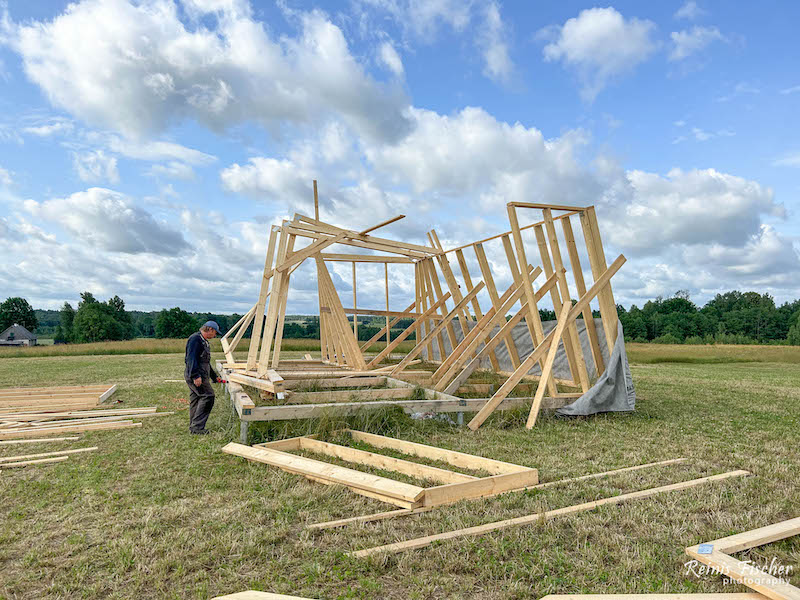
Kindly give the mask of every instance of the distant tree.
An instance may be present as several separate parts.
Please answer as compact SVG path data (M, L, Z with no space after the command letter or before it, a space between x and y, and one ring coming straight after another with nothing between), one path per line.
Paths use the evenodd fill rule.
M53 339L54 344L64 344L68 342L67 338L64 333L61 325L60 324L56 326Z
M82 302L75 316L73 324L73 338L75 342L85 343L121 339L119 336L121 328L115 317L115 311L109 304L96 302Z
M73 333L73 327L75 315L75 311L71 305L67 302L65 302L60 311L60 322L59 326L61 335L61 340L56 340L56 343L69 343L72 341Z
M160 312L156 318L155 327L155 334L157 338L182 338L187 337L199 329L199 324L197 320L188 313L178 307L169 309L165 309Z
M133 328L130 316L125 310L124 301L118 296L114 296L106 302L100 302L89 292L83 292L72 325L72 341L82 343L94 342L110 340L124 340L133 338Z
M4 330L12 325L16 324L20 325L33 332L39 324L33 309L29 303L24 298L18 297L10 297L0 304L0 331Z
M787 341L789 345L800 346L800 324L796 324L790 327L787 337Z
M128 339L133 339L135 336L134 328L130 314L125 309L125 303L119 296L115 295L107 301L107 305L112 309L114 318L117 324L117 328L112 339L117 339L121 340Z
M96 303L97 301L91 292L86 291L80 294L81 299L78 305L78 310L85 304Z

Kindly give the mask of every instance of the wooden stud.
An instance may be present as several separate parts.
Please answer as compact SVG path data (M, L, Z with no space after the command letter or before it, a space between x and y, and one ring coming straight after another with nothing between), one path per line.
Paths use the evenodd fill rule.
M549 242L554 269L558 276L562 303L572 300L566 277L560 249L553 218L549 208L543 211L546 231ZM565 347L571 346L577 372L578 380L584 393L590 389L590 383L586 365L576 325L574 321L569 324L565 334ZM573 371L572 375L575 380L575 372Z
M509 204L507 210L512 229L513 238L516 247L517 259L524 291L527 302L527 311L526 322L534 347L539 345L544 337L541 321L530 278L527 269L527 260L523 241L519 225L514 207ZM555 395L557 391L555 384L551 378L545 382L551 395Z
M485 252L481 243L473 246L479 265L483 279L486 284L487 288L492 304L496 309L500 310L501 301L496 288ZM520 361L518 351L511 335L506 335L503 339L509 357L513 368L519 367ZM499 366L495 357L492 363L494 369L499 371ZM494 356L494 352L489 353L490 359Z
M652 497L659 494L687 489L708 483L715 482L735 477L749 475L749 471L739 470L721 474L619 495L563 508L505 520L487 524L395 543L348 553L352 556L362 558L376 554L398 553L408 550L422 548L430 545L435 542L470 536L477 536L517 526L527 525L557 517L596 509L601 506L618 504L632 500Z
M561 222L570 260L570 264L579 297L586 293L586 287L579 256L571 223L570 218L564 218ZM605 364L599 344L598 336L590 304L583 311L583 317L590 343L591 350L595 366L595 371L597 378L605 371Z
M271 276L267 275L272 272L272 266L279 228L271 227L263 275L258 299L254 315L253 326L248 354L247 362L249 370L255 370L262 330L264 324L266 301L268 296Z
M352 275L353 283L352 281L353 295L353 308L357 309L357 290L356 286L357 282L356 275L356 263L354 260L352 263ZM353 330L356 340L358 340L358 315L353 313Z
M556 326L546 359L542 371L541 379L546 380L551 374L560 343L570 322L569 317L572 307L572 302L568 299L562 305L557 326ZM537 388L526 425L526 428L531 429L535 424L539 411L542 399L544 396L545 386L540 384Z
M597 227L597 222L593 207L590 207L580 214L580 218L590 262L591 269L595 280L604 272L606 263L601 241ZM609 290L604 290L598 298L603 326L609 353L610 354L616 341L618 317L613 295Z

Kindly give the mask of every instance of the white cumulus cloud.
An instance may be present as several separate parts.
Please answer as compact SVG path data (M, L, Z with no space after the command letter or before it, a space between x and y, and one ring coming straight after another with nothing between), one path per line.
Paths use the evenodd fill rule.
M273 39L263 24L252 19L248 5L240 2L178 2L158 0L136 3L119 0L85 0L68 5L62 14L48 22L5 23L4 36L11 47L21 55L26 75L41 88L53 104L93 125L120 131L132 137L151 135L185 119L193 119L217 130L252 119L267 125L309 124L332 113L368 137L394 140L408 129L402 112L407 102L401 91L384 86L367 75L351 53L342 31L318 11L299 14L299 35ZM204 11L214 11L214 26L205 26ZM197 19L189 26L182 20L182 8Z
M673 45L673 47L669 55L669 60L673 61L677 61L685 59L694 54L701 51L715 41L721 41L725 39L717 27L703 27L695 26L688 30L683 30L679 32L672 32L670 35Z
M39 202L32 200L24 201L25 209L34 216L58 225L78 239L82 243L107 251L130 254L145 253L174 255L186 250L189 246L180 232L158 221L148 212L137 206L131 198L109 189L94 187L82 192L77 192L65 198L57 198Z
M582 97L591 102L612 79L632 70L650 56L658 46L653 37L656 27L651 21L634 18L626 19L613 7L582 10L579 15L566 21L563 26L547 29L540 32L542 36L552 36L556 38L544 47L543 52L546 61L560 61L566 66L576 69L582 83Z

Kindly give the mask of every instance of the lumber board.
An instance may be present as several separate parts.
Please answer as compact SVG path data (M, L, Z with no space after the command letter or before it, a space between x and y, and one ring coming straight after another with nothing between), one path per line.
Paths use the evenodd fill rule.
M252 461L259 462L297 473L331 481L335 483L357 488L389 497L412 502L418 502L424 492L423 488L327 463L266 448L255 448L231 442L221 450L225 453L242 457Z
M302 438L300 442L301 448L307 450L342 459L354 463L398 472L418 479L436 481L447 484L458 484L479 479L476 477L432 466L424 465L397 458L308 438ZM426 493L430 488L426 488Z
M519 490L538 484L538 472L535 468L513 473L509 473L476 479L470 482L449 484L426 489L422 500L423 506L437 506L467 499L478 498L497 495L501 493L515 490Z
M101 394L98 400L98 403L103 403L111 397L117 390L117 386L118 385L114 384L106 391Z
M443 413L448 412L476 412L486 404L489 399L485 398L471 399L454 399L450 398L439 399L411 400L393 399L358 402L340 402L317 404L296 404L273 406L256 406L249 417L242 417L243 420L259 421L305 419L336 415L341 416L354 415L363 411L378 410L396 406L408 413L425 412ZM508 410L530 405L531 397L507 397L494 410ZM560 408L571 402L568 398L546 398L541 408Z
M66 441L76 441L81 438L78 436L65 436L67 437L62 437L38 439L24 439L16 440L0 441L0 445L8 445L40 443L48 443Z
M569 318L572 306L572 302L568 299L562 304L559 319L552 338L544 365L542 369L541 379L546 379L550 377L558 350L559 342L563 342L566 348L566 337L564 337L566 330L572 322ZM540 385L536 391L530 412L526 424L526 428L531 429L535 424L544 395L545 389L545 385ZM512 376L507 381L496 394L508 394L519 381L516 377Z
M0 439L4 440L53 435L57 435L65 433L103 430L122 429L140 427L142 423L137 423L121 421L119 422L108 422L93 424L76 425L67 427L39 428L28 428L10 431L0 431Z
M477 536L512 527L527 525L537 522L557 517L596 509L601 506L618 504L632 500L652 497L664 493L692 488L707 483L715 482L735 477L750 475L748 471L738 470L717 475L699 478L674 484L656 487L553 510L438 534L357 551L348 553L352 556L362 558L376 554L395 553L426 547L435 542L471 536Z
M544 596L539 600L766 600L763 595L755 593L650 593L648 594L553 594Z
M309 598L258 591L248 590L216 597L211 600L314 600Z
M354 397L358 398L381 399L394 398L401 399L408 398L413 391L413 387L401 388L371 389L366 388L347 390L339 390L312 392L304 392L294 393L288 398L293 403L304 402L319 403L349 401Z
M300 379L294 379L286 380L283 385L286 390L293 390L307 386L312 385L319 388L359 388L384 385L386 382L386 376L373 376L369 377L344 378L340 377L336 378L311 378L306 380Z
M8 463L0 463L0 470L11 468L23 467L27 466L43 464L48 464L65 461L69 459L69 456L58 456L60 457L55 457Z
M371 514L308 525L305 529L312 530L321 530L341 527L355 523L364 523L405 516L409 516L431 511L439 506L429 506L410 509L402 509ZM681 463L687 460L686 458L677 458L601 472L542 483L517 490L510 490L510 492L533 490L579 481L603 477L658 466L663 466Z
M715 549L709 554L700 554L698 545L686 549L686 553L694 559L716 570L721 574L742 584L772 600L800 600L800 589L790 584L786 579L771 575L757 568L750 562L741 561L725 553Z
M13 395L28 393L36 395L42 393L61 393L102 392L108 390L111 386L108 384L97 384L99 385L77 386L62 386L40 387L27 387L5 388L0 388L0 398L6 394Z
M722 552L730 554L767 544L800 534L800 517L784 521L708 542Z
M235 372L229 372L227 376L228 381L232 381L237 383L242 384L273 393L278 393L284 391L282 385L277 386L272 382L262 378Z
M98 450L98 447L86 447L88 448L83 448L40 453L25 455L4 457L0 457L0 464L8 462L12 462L33 459L55 456L83 453Z
M355 430L347 430L354 440L360 441L376 447L396 450L413 456L446 462L456 467L473 470L482 470L494 475L517 473L529 471L531 468L506 462L418 443Z
M401 256L383 256L359 254L348 254L322 253L323 260L330 262L345 262L368 263L393 263L414 264L415 261L410 258Z

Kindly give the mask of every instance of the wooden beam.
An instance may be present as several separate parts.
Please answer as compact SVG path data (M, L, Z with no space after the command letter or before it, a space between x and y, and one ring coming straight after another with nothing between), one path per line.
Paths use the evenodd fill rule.
M343 240L346 236L344 232L333 237L320 239L310 244L306 247L298 251L289 254L286 259L275 268L276 271L282 272L301 262L328 247Z
M25 455L0 457L0 467L4 463L55 456L67 455L88 452L94 451L98 449L98 447L89 447L85 448L75 449Z
M405 218L405 215L399 215L359 232L359 235L362 236L367 234L373 231L393 223Z
M378 256L372 255L350 254L323 253L322 256L325 261L334 262L378 263L392 263L413 264L416 262L410 258L399 256Z
M572 272L578 294L580 296L584 295L586 291L586 287L581 264L570 219L566 218L561 221L566 243ZM591 307L589 304L582 312L588 336L592 355L595 365L595 371L597 378L605 371L605 365L602 353L599 345L599 341Z
M553 335L542 371L541 377L544 381L551 375L556 356L558 352L559 343L563 341L564 334L571 321L569 320L572 304L570 300L566 300L561 307L561 311L558 322ZM545 385L538 385L532 406L526 424L526 428L531 429L535 424L544 395L545 389ZM516 385L513 375L498 391L498 394L503 393L504 398Z
M409 502L416 502L423 496L424 488L315 460L265 448L255 448L231 442L221 449L225 453L242 457L248 460L275 466L288 471L353 487Z
M272 266L276 244L278 237L279 228L271 227L263 274L260 287L259 295L254 314L253 326L247 360L247 365L249 370L255 370L258 356L265 316L266 300L268 296L272 270Z
M619 495L563 508L448 532L366 549L348 553L352 556L362 558L376 554L398 553L408 550L426 547L437 541L442 541L464 537L484 535L488 533L513 527L527 525L557 517L596 509L601 506L619 504L627 501L652 497L660 494L687 489L708 483L715 482L735 477L749 475L749 471L739 470L721 474Z

